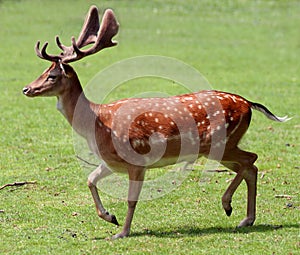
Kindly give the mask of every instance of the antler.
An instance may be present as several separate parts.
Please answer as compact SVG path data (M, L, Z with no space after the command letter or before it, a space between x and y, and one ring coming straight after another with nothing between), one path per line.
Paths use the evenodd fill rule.
M118 43L111 40L117 34L119 25L112 10L109 9L105 11L102 20L100 27L99 20L98 10L96 6L92 6L89 11L87 15L83 26L78 39L76 42L74 37L71 38L72 44L71 46L66 46L61 43L58 36L56 36L56 42L59 48L64 51L59 55L50 55L46 53L46 50L48 43L46 42L40 51L39 47L41 43L38 41L35 47L36 52L39 57L43 59L56 62L60 60L65 63L73 62L80 59L84 57L95 53L105 48L114 46ZM85 46L94 43L92 47L86 50L80 50Z

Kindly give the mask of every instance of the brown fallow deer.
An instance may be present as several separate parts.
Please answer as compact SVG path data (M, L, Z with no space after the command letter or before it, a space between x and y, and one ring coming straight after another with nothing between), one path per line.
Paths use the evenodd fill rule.
M58 100L57 107L72 126L74 130L86 139L90 148L103 162L88 176L88 186L91 192L99 217L111 223L118 225L117 219L105 209L99 196L96 185L99 180L109 175L114 171L128 174L129 178L128 203L128 210L123 230L112 238L121 238L129 235L132 219L142 186L146 169L169 165L181 161L192 162L200 156L204 156L214 160L218 160L226 167L234 171L236 175L222 197L222 206L229 217L232 211L231 200L234 193L244 179L247 185L247 216L240 222L239 227L250 226L254 224L256 211L257 168L254 164L257 158L256 154L239 149L238 144L250 124L251 116L251 109L258 110L271 120L279 122L287 121L287 117L280 118L271 113L266 107L260 104L251 102L238 95L217 91L205 91L163 98L133 98L120 100L109 104L97 104L89 101L85 96L76 72L69 64L101 50L116 45L112 38L117 34L119 25L112 10L106 10L100 27L98 9L93 5L89 11L78 40L72 39L72 45L68 47L63 45L57 36L56 40L58 47L63 51L58 55L51 55L46 52L47 42L40 50L40 41L36 43L35 50L38 57L52 62L51 66L43 72L41 76L24 88L23 92L27 97L44 96L56 96ZM81 49L90 44L94 45L88 49Z

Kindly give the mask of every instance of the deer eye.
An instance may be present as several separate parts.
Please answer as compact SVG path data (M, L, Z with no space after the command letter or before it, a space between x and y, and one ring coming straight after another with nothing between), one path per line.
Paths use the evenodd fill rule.
M47 81L54 81L55 80L57 76L53 75L50 74L47 78Z

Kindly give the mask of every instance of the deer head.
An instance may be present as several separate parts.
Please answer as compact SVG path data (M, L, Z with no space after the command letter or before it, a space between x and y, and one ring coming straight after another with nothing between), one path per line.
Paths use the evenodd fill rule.
M71 38L72 46L66 46L62 44L58 36L56 36L56 42L58 46L62 51L59 55L51 55L46 52L48 43L47 41L40 50L40 41L36 42L35 50L38 57L52 62L52 64L49 68L45 70L43 74L34 81L25 87L24 86L23 93L27 96L31 97L38 96L58 96L65 91L68 86L68 84L78 80L77 76L72 67L67 64L81 59L86 56L91 55L105 48L114 46L118 43L111 40L117 34L119 25L112 10L108 9L105 12L102 19L101 26L100 26L97 6L92 6L87 15L84 24L77 40L73 37ZM88 49L84 50L82 48L90 44L94 45Z

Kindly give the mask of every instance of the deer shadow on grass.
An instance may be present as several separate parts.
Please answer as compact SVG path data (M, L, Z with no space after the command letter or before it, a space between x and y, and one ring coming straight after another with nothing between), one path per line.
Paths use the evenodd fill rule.
M217 227L219 226L213 227L204 228L198 227L191 227L190 225L174 228L173 230L165 231L161 229L153 230L148 230L148 229L138 232L132 232L131 237L148 236L152 236L160 238L178 238L196 236L202 236L223 233L235 234L238 233L243 234L275 231L279 229L288 229L295 228L299 229L299 224L277 225L259 224L261 225L256 225L249 227L238 228L238 227L233 228L231 227Z
M261 224L248 227L239 228L237 227L217 227L219 226L205 228L197 227L192 227L189 225L178 227L171 230L166 231L162 229L151 230L149 229L145 229L142 231L133 231L129 237L141 237L145 236L161 238L178 238L198 236L200 237L203 236L223 233L236 234L260 233L265 232L270 232L275 231L281 229L291 229L293 228L298 229L300 228L299 224L274 225L268 224ZM92 240L110 240L110 238L106 237L97 237Z

